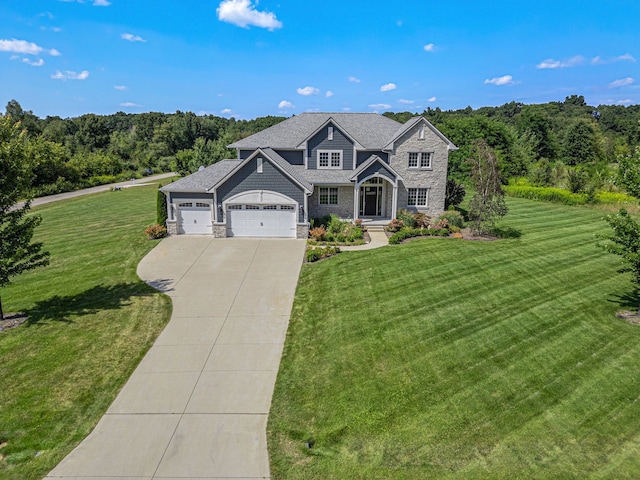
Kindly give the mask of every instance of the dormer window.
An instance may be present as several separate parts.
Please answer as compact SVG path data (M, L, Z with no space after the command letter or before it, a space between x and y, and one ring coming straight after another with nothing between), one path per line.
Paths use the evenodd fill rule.
M317 169L342 169L342 150L318 150L317 155Z
M329 126L328 129L328 140L333 140L334 127L333 126Z

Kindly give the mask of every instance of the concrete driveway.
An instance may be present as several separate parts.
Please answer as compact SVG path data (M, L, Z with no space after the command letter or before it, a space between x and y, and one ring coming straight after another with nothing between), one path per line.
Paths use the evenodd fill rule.
M175 479L270 478L265 432L267 419L305 245L303 240L269 239L216 239L206 236L178 236L165 239L139 264L138 273L145 281L171 296L174 308L171 320L92 433L53 470L47 478L88 479Z

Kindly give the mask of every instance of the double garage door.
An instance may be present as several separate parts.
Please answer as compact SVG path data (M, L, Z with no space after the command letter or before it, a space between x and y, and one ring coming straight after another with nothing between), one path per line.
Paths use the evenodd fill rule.
M226 206L227 212L227 219L228 233L231 236L242 237L279 237L296 238L296 208L292 205L270 204L230 204Z

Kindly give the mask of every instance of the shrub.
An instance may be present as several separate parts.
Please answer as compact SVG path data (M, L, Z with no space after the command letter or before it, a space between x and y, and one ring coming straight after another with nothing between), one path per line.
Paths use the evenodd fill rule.
M412 228L416 226L415 221L414 214L404 209L402 209L397 212L396 219L402 221L407 228Z
M331 219L330 215L320 217L312 218L310 222L310 227L312 228L321 226L325 226L326 227L329 223Z
M511 185L502 187L506 194L510 196L535 200L540 200L569 205L584 205L587 201L587 195L583 194L572 193L566 190L550 187L541 187L523 186Z
M452 179L448 179L446 183L445 204L445 208L456 207L460 205L464 199L466 192L464 185L458 183Z
M168 217L167 203L165 194L162 191L158 190L157 195L157 223L160 225L166 225L166 221ZM162 187L162 185L159 186Z
M305 254L306 262L311 263L317 261L324 258L328 258L337 254L340 253L340 248L336 246L327 246L325 247L315 247L308 248Z
M398 219L394 219L387 225L386 230L390 232L397 232L405 228L405 225L403 221Z
M321 241L325 240L326 233L327 233L325 228L323 227L325 226L320 225L320 226L310 229L309 234L311 238L312 238L316 241Z
M449 226L455 226L459 228L464 228L464 220L462 215L457 211L453 210L449 210L444 213L438 217L438 223L439 225L441 220L446 220Z
M426 228L430 225L431 221L431 218L425 214L421 212L418 212L414 214L414 219L415 227L418 228Z
M362 229L363 225L363 220L359 218L355 220L354 223L355 226Z
M163 238L167 236L167 228L162 225L154 224L147 227L144 232L148 239L153 240L151 239L156 239Z

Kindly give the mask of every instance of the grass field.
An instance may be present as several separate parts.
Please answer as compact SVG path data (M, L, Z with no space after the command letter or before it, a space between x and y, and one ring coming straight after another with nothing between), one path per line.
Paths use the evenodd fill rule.
M28 323L0 334L0 444L7 443L0 451L0 479L40 479L90 432L168 320L171 308L169 300L139 280L136 274L137 263L157 242L147 241L143 234L144 226L155 222L156 202L156 185L100 194L47 205L33 210L44 217L36 235L51 253L51 266L18 276L13 285L1 290L5 312L25 311L29 316Z
M273 479L387 479L640 478L640 328L615 318L615 311L636 306L630 277L617 273L618 258L596 248L595 233L608 233L602 211L509 198L510 212L502 224L521 231L521 238L492 242L429 238L367 252L348 252L321 263L303 265L269 421L268 436Z

